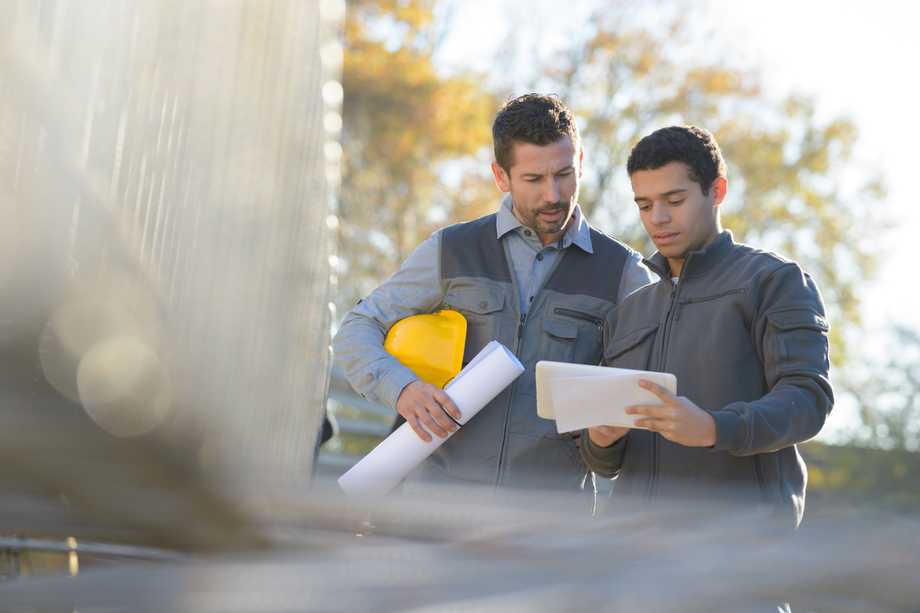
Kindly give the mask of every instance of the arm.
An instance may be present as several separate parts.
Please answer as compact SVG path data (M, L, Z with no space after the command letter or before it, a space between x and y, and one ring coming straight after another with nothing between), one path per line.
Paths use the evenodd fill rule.
M438 411L429 419L425 405L435 408L434 400L450 413L459 415L449 397L436 387L420 381L413 372L384 350L383 346L386 334L392 325L404 318L415 314L431 312L441 304L443 296L438 268L440 259L440 233L435 233L420 245L406 260L398 271L353 308L345 317L333 341L336 359L340 362L351 385L363 396L390 406L403 415L423 440L431 440L427 433L419 432L419 419L440 437L446 435L446 430L454 429L452 423Z
M716 424L716 441L713 449L740 455L749 455L774 451L808 440L820 431L833 404L833 392L829 381L828 338L823 302L814 281L794 263L789 263L776 270L760 284L759 301L756 307L752 329L755 347L763 363L765 380L770 390L765 396L753 402L734 402L711 414Z
M635 251L631 251L625 264L622 273L620 281L617 302L619 304L629 295L638 289L655 281L655 277L651 271L643 264L641 254Z

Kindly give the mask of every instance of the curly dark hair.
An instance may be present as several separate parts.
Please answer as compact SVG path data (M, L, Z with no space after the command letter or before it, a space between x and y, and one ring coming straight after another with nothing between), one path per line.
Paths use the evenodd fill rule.
M574 146L578 149L580 142L579 134L573 113L555 94L546 95L530 93L506 101L496 115L492 128L495 158L499 165L508 173L512 164L512 150L514 142L523 142L541 146L551 144L566 136L570 137Z
M673 126L660 129L644 137L633 147L627 162L627 171L630 176L638 170L653 170L675 161L687 164L689 178L699 184L705 196L716 178L726 176L726 166L717 142L709 131L695 126Z

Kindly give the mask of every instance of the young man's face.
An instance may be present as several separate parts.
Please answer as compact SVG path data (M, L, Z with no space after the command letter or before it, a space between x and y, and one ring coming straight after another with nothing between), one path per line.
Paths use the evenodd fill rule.
M578 196L579 182L582 172L582 152L576 148L570 137L566 136L551 144L543 146L520 142L513 143L510 173L506 171L493 161L492 167L496 182L500 189L511 194L514 214L522 224L535 231L544 244L556 241L561 237L572 216Z
M690 179L687 165L682 162L671 162L657 169L636 171L630 177L635 198L643 226L658 250L668 261L673 275L679 275L687 253L700 249L715 239L719 232L718 207L724 198L727 187L726 179L721 177L716 179L705 196L700 184Z

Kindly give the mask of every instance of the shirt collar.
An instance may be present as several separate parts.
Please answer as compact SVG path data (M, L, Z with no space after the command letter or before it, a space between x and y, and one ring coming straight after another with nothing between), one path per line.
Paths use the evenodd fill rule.
M565 249L573 244L589 254L593 254L593 248L590 231L590 225L581 211L580 206L576 204L573 216L574 222L570 224L561 240L560 248ZM503 197L496 219L497 236L498 240L508 233L521 227L522 223L513 215L510 194Z

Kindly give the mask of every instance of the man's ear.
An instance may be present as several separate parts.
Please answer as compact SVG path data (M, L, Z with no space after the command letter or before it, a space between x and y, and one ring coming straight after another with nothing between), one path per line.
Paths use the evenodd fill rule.
M710 190L712 194L714 206L719 207L727 195L727 179L724 177L717 177L713 182Z
M491 169L493 173L494 179L497 186L502 192L506 193L510 192L510 178L504 169L495 160L491 164Z
M580 146L579 147L578 166L578 170L577 175L580 179L583 175L583 168L584 148Z

